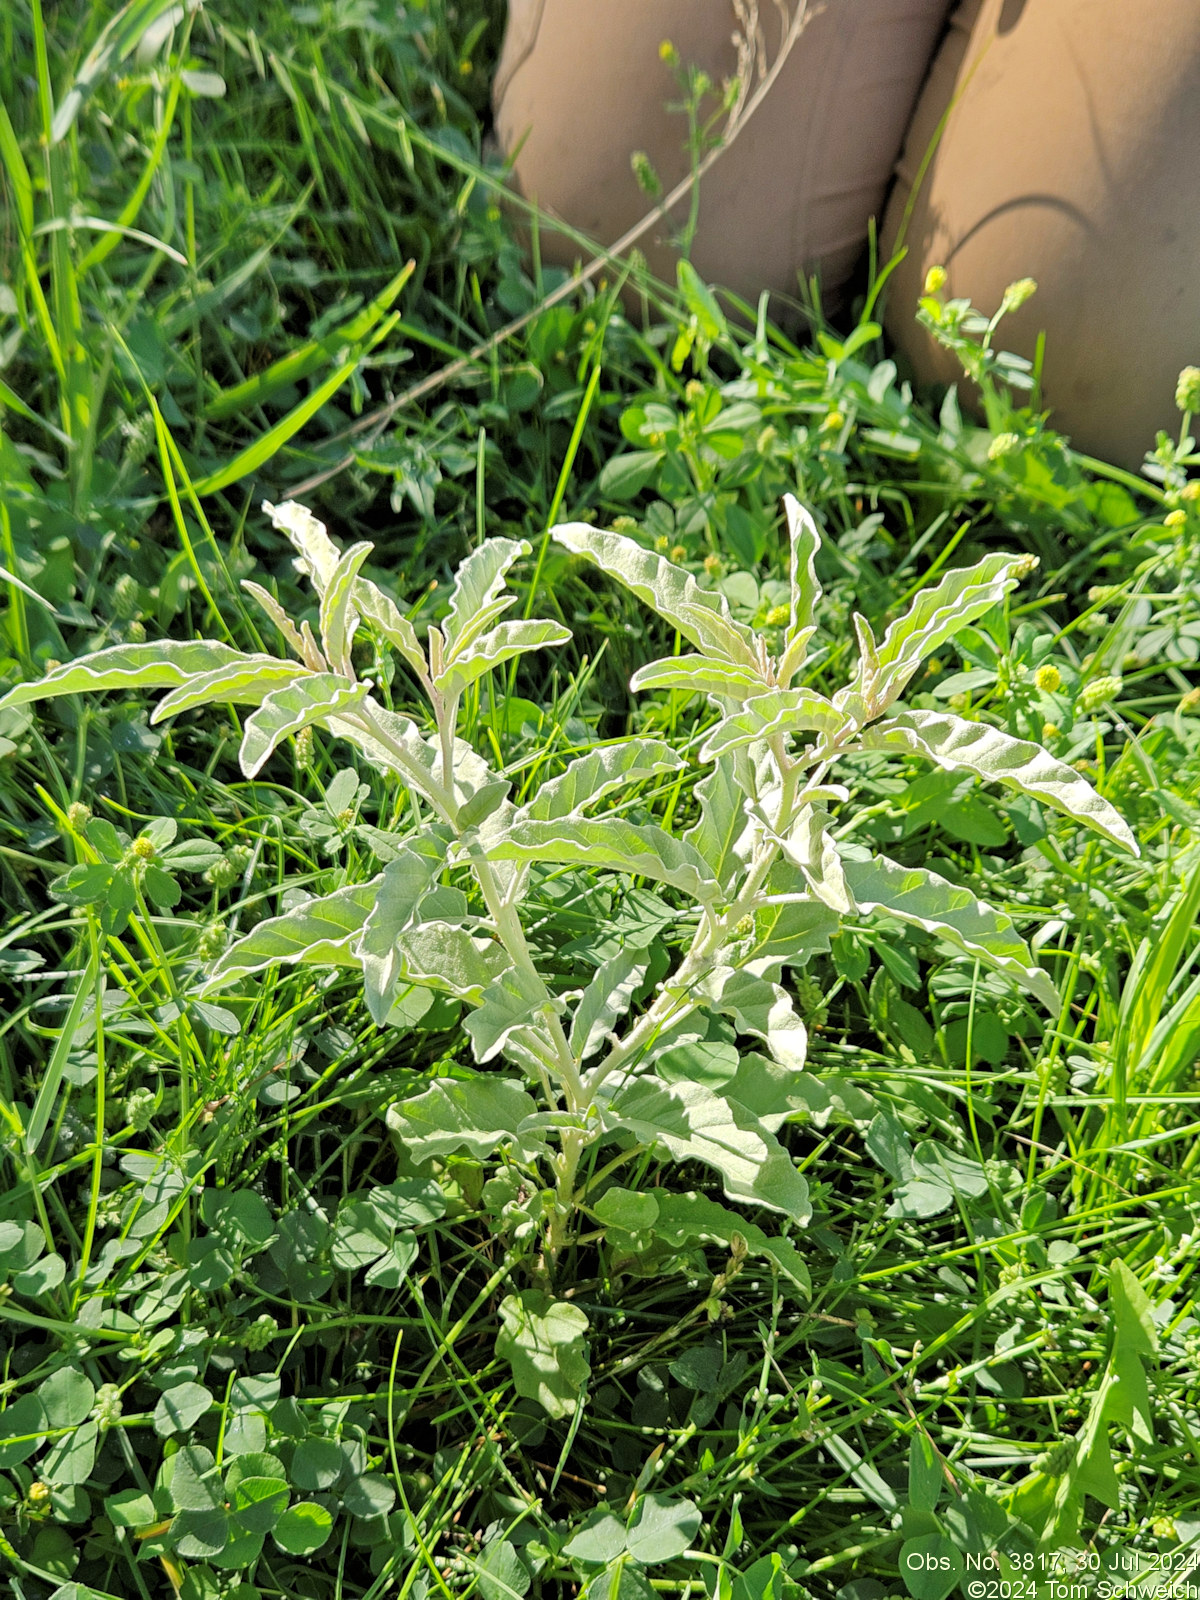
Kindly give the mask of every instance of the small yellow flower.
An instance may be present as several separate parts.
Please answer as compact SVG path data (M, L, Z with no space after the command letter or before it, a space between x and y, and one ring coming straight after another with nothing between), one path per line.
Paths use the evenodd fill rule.
M945 268L940 265L933 265L927 271L924 282L924 292L930 295L937 294L945 287L948 275Z
M1061 674L1058 668L1052 664L1045 664L1037 669L1034 675L1034 682L1037 689L1047 693L1054 693L1062 684Z
M681 545L675 545L670 550L669 557L672 562L679 563L686 559L687 553L686 548Z
M720 557L713 552L705 557L703 564L705 572L711 577L716 578L720 577L724 570L723 564Z
M835 408L827 414L822 424L822 431L835 432L843 427L845 420L844 415L840 409Z
M1187 512L1179 507L1167 513L1164 519L1164 525L1169 528L1175 529L1183 527L1187 521Z
M658 52L660 60L674 66L678 60L678 53L676 48L670 40L665 39L660 43Z
M1041 736L1043 744L1053 744L1061 735L1061 730L1058 725L1051 722L1047 722L1043 725Z
M1005 289L1002 302L1002 309L1005 314L1013 312L1020 308L1037 290L1036 280L1027 277L1013 282Z
M783 626L789 621L790 609L785 603L771 608L768 612L765 619L766 626L774 628Z
M1175 398L1177 406L1182 412L1193 413L1200 411L1200 367L1188 365L1181 370L1178 377Z

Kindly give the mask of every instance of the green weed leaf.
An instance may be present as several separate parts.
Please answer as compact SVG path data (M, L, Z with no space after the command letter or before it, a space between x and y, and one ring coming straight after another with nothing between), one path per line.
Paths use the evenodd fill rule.
M541 1290L531 1289L504 1298L499 1309L503 1326L496 1343L497 1355L509 1363L518 1395L537 1401L551 1418L560 1419L573 1413L590 1370L586 1341L589 1324L585 1314L579 1307L555 1300Z

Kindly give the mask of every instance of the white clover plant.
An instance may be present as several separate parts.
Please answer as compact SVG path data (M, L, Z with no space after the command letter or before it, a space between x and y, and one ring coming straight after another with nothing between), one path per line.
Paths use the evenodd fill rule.
M252 779L285 737L321 726L409 789L411 828L388 839L392 858L370 882L349 884L259 924L218 959L207 987L234 984L281 962L360 969L370 1014L379 1025L399 1016L413 985L451 995L468 1007L465 1025L475 1063L388 1108L388 1123L414 1161L503 1154L537 1200L547 1263L556 1261L581 1207L635 1239L650 1197L604 1186L645 1152L712 1168L728 1199L804 1224L811 1213L804 1179L776 1133L812 1101L805 1022L784 977L827 946L842 917L881 913L930 933L1016 981L1053 1013L1057 992L1008 916L930 870L898 864L834 834L830 811L850 798L833 777L839 761L858 752L914 756L1015 789L1136 852L1125 821L1079 774L1034 744L940 711L895 708L921 662L1005 598L1029 569L1030 558L996 553L923 589L879 639L857 614L858 664L850 683L829 698L796 683L816 626L818 532L811 516L789 495L791 608L778 653L683 570L624 536L575 522L553 529L556 542L627 588L662 617L689 648L639 669L633 688L702 693L716 713L699 746L698 818L682 832L627 819L621 791L687 769L685 753L657 737L598 743L517 800L509 778L458 735L459 705L467 689L500 663L571 637L552 620L501 621L514 599L504 580L528 546L502 537L486 541L459 566L445 619L424 636L362 572L370 544L340 550L309 511L296 503L264 508L292 542L319 599L319 637L255 584L245 585L282 634L295 659L243 653L216 641L127 644L97 651L10 692L2 706L87 691L164 687L153 721L217 701L250 707L239 756ZM574 868L593 880L641 878L664 890L663 912L567 988L540 960L528 923L531 873ZM806 1278L796 1249L704 1196L660 1215L677 1239L713 1238L766 1256L798 1287ZM431 729L384 706L355 671L351 646L361 624L399 655L427 697ZM657 1063L707 1033L713 1014L761 1045L724 1082L658 1074ZM686 949L655 982L649 945L666 921L683 931Z

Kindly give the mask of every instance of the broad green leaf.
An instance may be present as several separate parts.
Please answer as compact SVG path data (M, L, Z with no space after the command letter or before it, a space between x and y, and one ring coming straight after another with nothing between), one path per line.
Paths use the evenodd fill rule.
M997 553L987 556L972 567L951 571L936 584L919 592L909 609L889 626L877 648L873 672L868 666L859 686L877 715L900 695L922 661L938 651L961 630L1000 602L1019 582L1024 558Z
M584 1521L563 1548L563 1553L571 1559L600 1564L612 1562L625 1551L626 1532L624 1523L609 1511L597 1507ZM607 1591L603 1585L604 1574L594 1581L601 1585L592 1600L607 1600Z
M868 750L897 750L920 755L947 769L972 771L985 780L1005 784L1090 827L1136 855L1140 847L1120 813L1071 767L1055 759L1039 745L1012 736L988 724L968 721L950 714L926 710L909 710L863 730L860 744Z
M516 1138L519 1124L538 1109L534 1101L516 1081L484 1075L462 1080L439 1080L422 1094L390 1106L386 1120L414 1161L420 1162L462 1150L478 1158L489 1155L499 1146Z
M681 656L666 657L648 664L637 671L630 680L630 687L633 691L674 689L689 693L706 694L742 701L762 692L766 686L763 676L739 665L711 659L702 655L685 654Z
M811 689L799 688L772 690L750 699L740 711L722 719L709 733L700 753L700 760L709 761L755 742L767 740L777 735L788 736L804 732L816 732L827 738L833 738L851 728L850 719L831 702Z
M312 724L340 716L362 702L371 686L367 683L357 684L334 674L312 673L295 683L273 691L246 721L239 756L240 766L248 778L255 777L282 739Z
M755 935L751 954L756 970L765 975L769 965L800 967L808 963L810 956L828 951L830 938L838 929L838 915L813 897L806 878L790 863L781 859L771 871L762 903L755 915Z
M543 784L524 808L524 816L537 821L553 821L578 812L612 790L662 774L681 770L686 763L667 743L653 739L633 739L597 748L572 761L561 775Z
M312 1555L329 1540L333 1525L333 1514L323 1505L316 1502L298 1502L287 1509L276 1523L272 1531L275 1542L288 1554L299 1556Z
M1158 1330L1154 1320L1152 1305L1146 1291L1125 1262L1117 1257L1109 1267L1108 1295L1118 1340L1124 1348L1139 1356L1151 1357L1157 1354L1159 1342Z
M769 1235L761 1228L707 1196L693 1192L679 1193L660 1191L657 1203L657 1217L650 1226L655 1234L674 1247L683 1248L695 1242L715 1242L730 1248L735 1232L745 1241L749 1255L773 1261L785 1277L806 1296L811 1295L811 1277L805 1261L790 1240Z
M369 542L358 542L342 554L329 578L320 602L320 631L325 657L334 672L346 677L351 675L350 649L358 618L354 599L359 570L374 548Z
M529 553L531 548L527 542L495 537L487 540L462 562L457 570L447 614L442 624L445 647L443 665L448 667L492 622L515 602L517 597L503 592L508 571L519 558Z
M286 535L298 553L304 570L313 582L319 596L323 596L326 587L336 569L340 554L338 547L328 535L325 526L305 507L294 501L285 502L277 507L264 500L261 509L271 520L275 528Z
M136 1488L130 1488L106 1497L104 1501L105 1514L114 1527L134 1529L150 1526L158 1520L158 1514L153 1500L148 1493Z
M395 1000L400 971L398 938L410 925L422 899L444 866L449 834L434 828L399 843L396 854L373 885L375 894L354 953L362 960L366 998L371 1016L378 1025L385 1020Z
M627 1546L630 1554L645 1566L670 1560L683 1554L693 1543L702 1523L700 1509L689 1499L647 1493L640 1497L627 1536Z
M474 1005L480 1002L483 992L511 963L502 945L493 940L472 934L465 929L440 920L431 920L408 930L397 938L399 973L406 981L426 985Z
M790 996L783 988L745 970L719 966L695 987L712 1009L730 1016L740 1031L762 1039L779 1065L795 1071L803 1069L807 1052L807 1031L794 1010Z
M275 1477L248 1476L239 1480L229 1496L229 1510L242 1527L253 1533L267 1533L272 1529L287 1507L290 1497L290 1491L286 1479Z
M601 965L589 983L577 1005L570 1032L569 1043L576 1060L582 1062L601 1048L616 1022L628 1012L636 991L643 981L648 970L649 958L644 950L626 948Z
M944 1486L944 1480L941 1461L927 1433L920 1431L913 1433L910 1444L908 1471L908 1492L909 1504L919 1511L934 1512Z
M683 836L685 842L697 850L713 870L722 885L728 887L734 875L749 857L753 839L753 829L746 812L746 791L738 776L737 759L732 753L717 758L712 770L695 787L694 793L700 804L700 818Z
M868 860L843 860L846 881L862 911L879 910L944 939L1029 988L1048 1010L1056 1011L1060 1000L1050 977L1036 965L1025 941L1018 935L1010 917L978 900L970 891L922 868L902 866L880 855Z
M143 688L178 687L199 675L238 663L259 662L262 658L245 655L217 641L186 641L164 640L153 643L117 645L86 655L54 669L40 680L18 685L0 700L0 710L34 701L69 694Z
M514 1032L534 1027L539 1020L538 1014L550 1000L545 986L536 973L512 966L483 991L480 1005L465 1019L465 1027L471 1039L476 1059L483 1065L502 1051Z
M40 1400L35 1394L26 1394L10 1402L0 1413L0 1467L7 1469L19 1464L35 1453L42 1444L48 1425Z
M491 630L476 637L456 653L451 664L435 677L435 686L449 698L461 695L468 686L496 666L519 655L549 646L557 646L571 640L570 630L552 621L537 619L502 623Z
M512 1543L505 1539L493 1540L486 1544L474 1567L478 1580L482 1600L521 1600L532 1584L532 1577Z
M702 589L687 572L622 535L598 530L580 522L555 526L551 534L561 544L615 578L674 627L700 652L757 670L759 659L753 630L733 620L723 596Z
M807 1185L778 1141L743 1107L726 1101L696 1083L665 1084L651 1078L639 1078L617 1090L606 1108L604 1117L611 1128L632 1131L640 1142L664 1145L676 1160L698 1160L718 1171L727 1197L760 1205L806 1224L811 1214Z
M947 1535L937 1531L907 1539L901 1547L899 1555L899 1570L906 1589L913 1600L946 1600L959 1586L965 1575L964 1557Z
M637 1232L651 1228L659 1217L659 1202L654 1194L615 1186L606 1191L595 1203L594 1209L600 1220L608 1226L631 1232Z
M377 878L368 883L348 886L331 894L308 901L281 916L264 920L222 955L213 968L208 987L262 971L278 963L300 963L311 965L359 966L359 959L351 947L377 900L381 878Z
M305 666L262 655L234 662L194 677L162 698L157 704L150 720L153 725L193 708L214 702L259 705L275 690L309 674Z
M164 1437L187 1432L213 1406L213 1395L205 1386L187 1380L164 1391L155 1407L154 1416L155 1431Z
M689 845L654 826L639 826L609 815L598 819L579 817L549 821L539 821L517 815L506 835L487 846L490 859L585 865L591 868L606 868L667 883L702 903L716 899L721 888L703 857Z
M37 1395L45 1414L47 1425L52 1428L76 1427L86 1420L95 1402L95 1388L84 1373L72 1368L61 1368L45 1380L38 1388Z
M428 671L424 652L411 622L401 613L396 605L374 583L360 577L354 588L354 602L360 613L398 652L420 678Z
M505 1297L499 1309L503 1325L496 1342L496 1354L509 1363L518 1395L537 1401L551 1418L558 1420L573 1414L591 1369L585 1341L589 1325L587 1316L579 1307L553 1299L540 1289L530 1289Z

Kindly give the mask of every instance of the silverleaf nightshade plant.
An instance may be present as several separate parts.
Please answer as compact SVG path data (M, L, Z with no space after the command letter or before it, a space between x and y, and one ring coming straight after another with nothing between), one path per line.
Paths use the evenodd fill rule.
M879 639L857 614L858 668L832 699L796 683L816 627L818 531L810 515L789 495L791 602L779 654L683 570L621 535L574 522L553 529L554 540L653 607L689 648L639 669L632 687L705 694L716 714L700 748L699 819L682 833L628 820L619 810L621 790L686 769L685 754L655 737L599 743L515 802L510 781L457 734L463 693L496 665L571 637L552 620L507 621L506 573L530 547L501 537L486 541L459 566L445 620L421 638L391 600L361 574L369 544L339 550L320 522L298 503L263 507L293 544L319 599L319 637L254 583L245 586L279 630L296 659L242 653L215 641L130 644L103 649L10 692L0 706L87 691L164 687L153 721L217 701L249 706L239 760L253 778L283 739L315 726L351 743L370 764L408 788L411 824L382 872L260 923L215 963L207 988L236 983L281 962L360 969L371 1017L383 1025L414 984L462 1000L476 1064L389 1108L388 1123L415 1160L503 1152L544 1193L545 1257L555 1263L580 1206L591 1209L614 1172L646 1151L711 1167L729 1199L807 1222L807 1185L775 1132L797 1110L808 1036L783 977L826 946L841 917L883 913L946 941L1021 984L1052 1011L1058 995L1007 916L934 872L898 863L836 838L829 811L850 797L833 775L839 761L858 752L915 756L1016 789L1136 853L1137 845L1120 815L1076 772L1036 745L940 711L894 709L921 662L1008 595L1029 568L1029 558L994 553L922 590ZM667 913L691 940L673 969L651 983L650 930L627 941L573 989L540 967L527 922L531 872L571 867L596 880L636 876L662 887ZM655 1065L670 1051L704 1038L713 1012L762 1045L723 1086L660 1078ZM384 706L354 671L351 644L360 625L400 656L427 698L433 731ZM802 1277L795 1252L744 1224L784 1271Z

